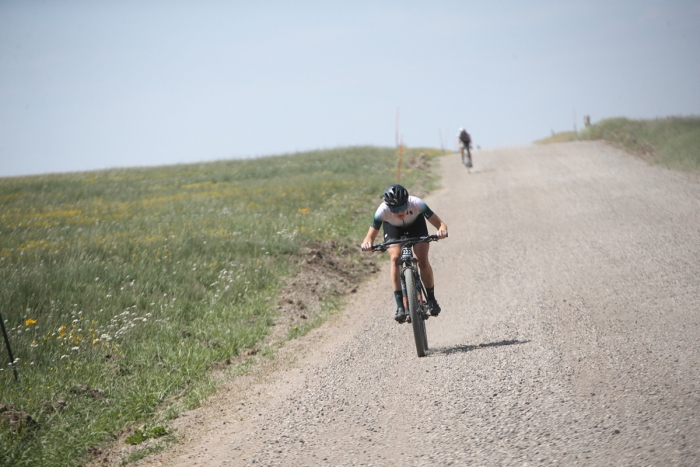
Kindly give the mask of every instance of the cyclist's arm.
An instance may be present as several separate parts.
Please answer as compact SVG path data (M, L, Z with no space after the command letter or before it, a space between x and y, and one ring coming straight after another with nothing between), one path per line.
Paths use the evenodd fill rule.
M371 251L373 243L377 236L380 231L371 226L369 229L367 234L361 246L363 251Z
M437 230L437 235L439 239L443 239L447 237L447 227L445 223L441 220L437 214L433 212L433 214L427 219Z

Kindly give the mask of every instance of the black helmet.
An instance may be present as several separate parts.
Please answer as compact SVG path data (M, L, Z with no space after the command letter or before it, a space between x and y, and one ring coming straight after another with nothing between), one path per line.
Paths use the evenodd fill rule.
M383 199L386 204L391 207L400 206L407 203L409 195L406 188L399 184L395 184L386 188L386 189L383 195Z

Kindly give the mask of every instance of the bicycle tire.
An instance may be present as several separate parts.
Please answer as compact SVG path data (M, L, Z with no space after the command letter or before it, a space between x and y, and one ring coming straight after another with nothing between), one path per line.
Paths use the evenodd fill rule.
M423 333L422 331L424 341L424 350L427 352L429 348L427 336L427 332L425 329L425 318L422 322ZM420 307L420 311L425 317L427 312L426 310L426 306L425 302L421 300ZM422 283L420 284L421 288L420 293L422 294L423 300L427 297L427 294L424 286ZM419 281L420 283L420 278Z
M418 357L425 357L426 351L427 335L424 322L418 302L415 277L412 271L409 269L405 271L404 278L406 285L407 298L409 313L411 320L416 348Z
M429 349L427 337L427 333L425 327L425 320L421 319L421 323L423 340L423 348L426 353Z

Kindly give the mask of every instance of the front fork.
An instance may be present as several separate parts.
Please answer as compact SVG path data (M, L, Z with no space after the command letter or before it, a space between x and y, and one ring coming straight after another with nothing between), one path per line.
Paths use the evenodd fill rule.
M406 272L414 275L416 279L416 290L418 298L419 307L422 309L424 304L424 293L423 295L424 288L415 264L418 260L412 259L412 265L406 266L405 264L401 271L401 276L400 274L404 309L408 311L408 296L406 286L405 277Z

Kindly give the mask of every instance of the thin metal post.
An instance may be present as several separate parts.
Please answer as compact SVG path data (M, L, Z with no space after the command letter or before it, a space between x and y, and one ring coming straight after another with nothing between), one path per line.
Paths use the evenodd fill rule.
M18 377L17 372L15 366L15 361L11 349L8 336L4 325L4 321L0 312L0 327L2 330L2 332L10 360L10 364L13 370L15 381L18 381Z
M402 137L398 148L398 155L397 176L397 183L400 183L401 175L402 156L403 150L403 140Z
M395 136L395 144L397 148L398 148L400 144L399 139L399 107L397 107L396 114Z

